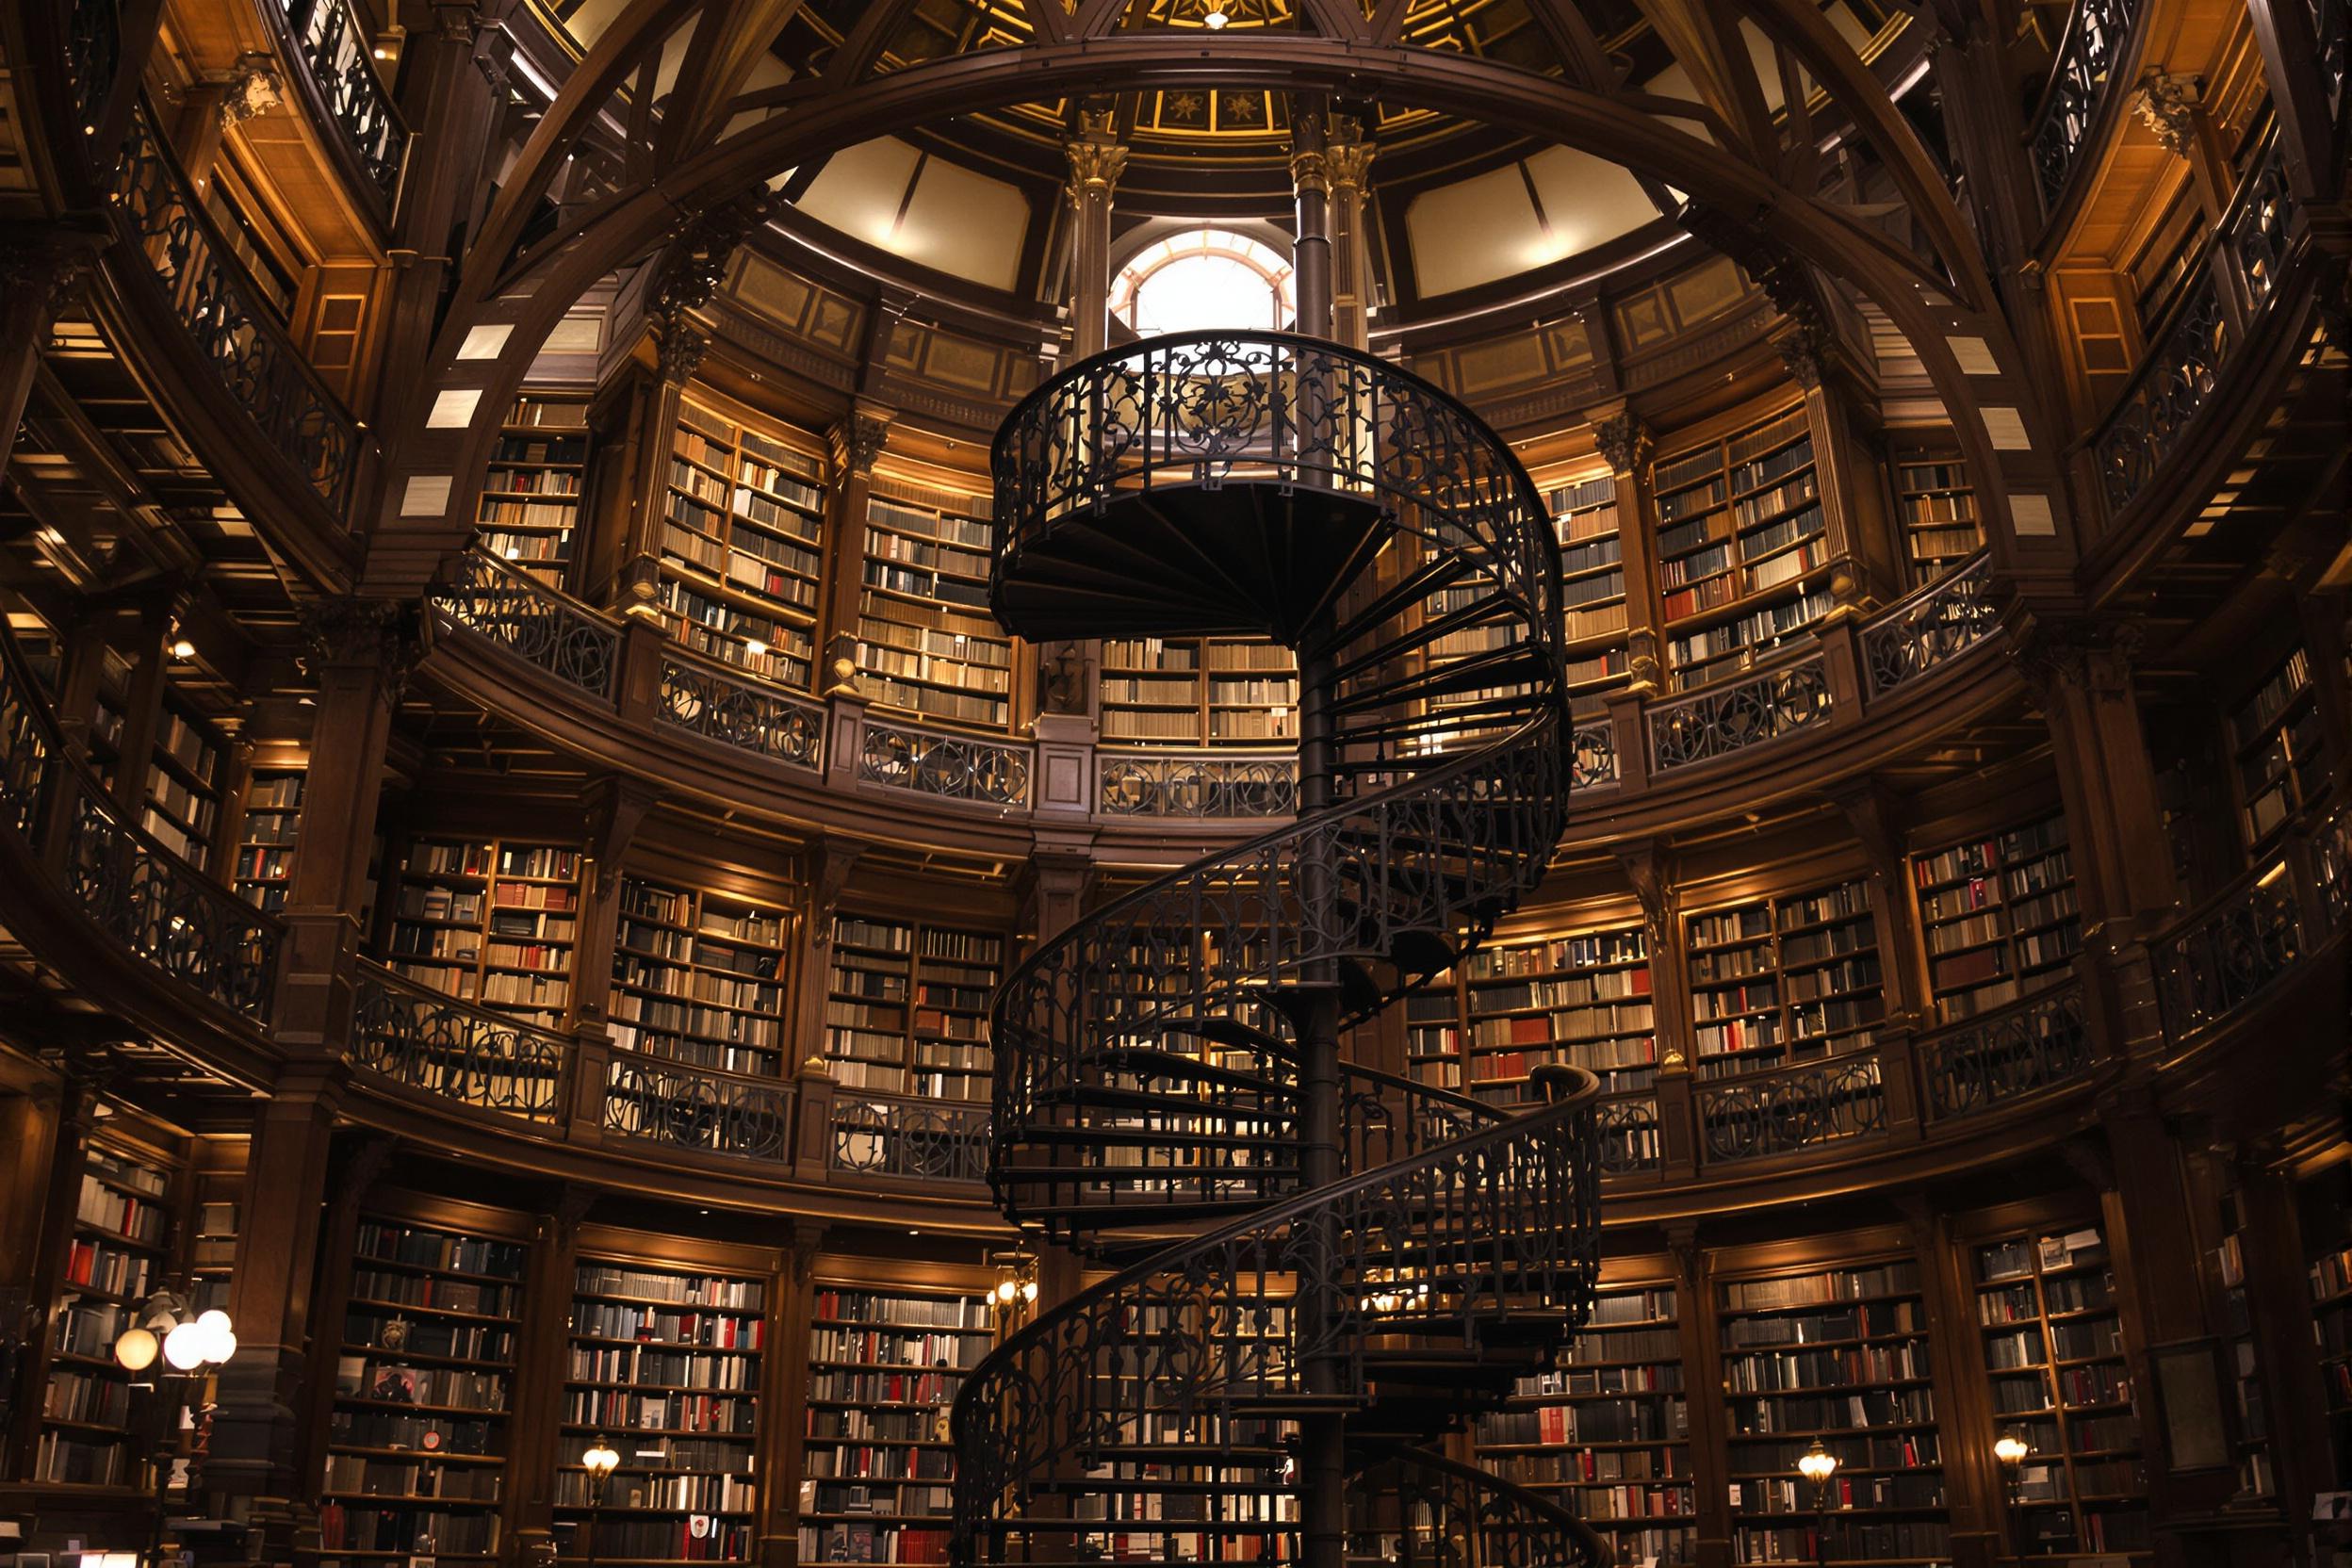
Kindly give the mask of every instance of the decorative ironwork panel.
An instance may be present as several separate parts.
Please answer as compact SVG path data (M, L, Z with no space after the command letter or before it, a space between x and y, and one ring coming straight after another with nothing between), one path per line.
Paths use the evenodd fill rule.
M284 927L115 816L113 807L84 778L74 789L66 868L67 890L105 934L170 977L242 1015L266 1020L270 1004Z
M214 235L210 219L155 131L143 103L133 113L116 205L129 243L143 253L172 309L213 368L229 401L245 412L270 445L297 466L339 520L346 513L361 446L357 424L316 378L232 253Z
M396 193L409 135L373 67L368 32L346 0L294 0L287 21L302 56L337 129L388 206Z
M879 721L870 715L865 719L858 776L861 781L932 796L1010 808L1027 805L1031 774L1031 753L1026 747L969 737L941 734Z
M785 693L760 681L729 676L710 667L665 657L662 662L659 721L730 746L811 771L821 767L825 711L821 705Z
M1947 578L1898 605L1868 626L1862 632L1863 655L1870 695L1876 697L1937 667L1991 635L1999 624L1997 612L1984 596L1990 575L1988 555L1980 554Z
M1609 1549L1580 1519L1531 1490L1427 1449L1400 1449L1376 1462L1348 1489L1348 1561L1391 1563L1396 1568L1593 1568L1609 1560Z
M988 1117L981 1107L945 1102L837 1092L833 1103L828 1168L852 1175L944 1181L980 1184L988 1180Z
M2072 984L1979 1019L1923 1042L1922 1053L1930 1119L1940 1120L1984 1114L2003 1104L2083 1077L2092 1064L2081 986Z
M2312 868L2316 895L2331 930L2352 929L2352 809L2339 811L2314 834Z
M2267 302L2280 280L2291 234L2294 204L2279 138L2275 129L2248 171L2227 219L2227 240L2248 296L2249 304L2257 308Z
M1284 818L1296 815L1298 806L1297 763L1290 759L1224 758L1193 755L1131 756L1099 753L1099 808L1105 815L1197 818Z
M20 834L32 831L52 757L45 701L33 685L11 640L8 648L5 683L0 685L0 821Z
M1572 732L1570 781L1572 789L1589 790L1620 782L1614 729L1609 723L1578 725Z
M1832 705L1823 659L1818 653L1792 663L1712 686L1651 708L1648 717L1654 766L1660 773L1737 753L1827 721Z
M350 1051L351 1064L407 1086L470 1108L537 1122L560 1120L568 1043L563 1038L415 985L375 965L362 967L356 987Z
M67 29L70 68L73 72L77 125L87 137L96 125L121 71L121 0L71 0Z
M1601 1102L1596 1108L1599 1168L1604 1175L1621 1175L1658 1168L1661 1163L1659 1109L1655 1096L1643 1096Z
M2030 145L2045 211L2054 211L2069 181L2078 157L2111 89L2113 70L2125 50L2138 9L2136 0L2076 0L2030 132Z
M603 1125L608 1132L676 1147L760 1160L781 1161L790 1157L793 1097L791 1086L761 1084L717 1076L675 1064L616 1058L610 1063L604 1098Z
M2167 1037L2177 1041L2217 1024L2279 980L2302 955L2304 945L2294 886L2284 874L2252 878L2155 946L2155 960L2163 995Z
M531 578L477 548L458 557L448 580L433 589L432 603L451 623L500 644L516 656L564 682L605 697L611 696L619 657L619 631Z
M2112 510L2121 511L2148 484L2213 391L2228 351L2226 327L2216 282L2210 263L2199 272L2161 346L2144 361L2126 397L2099 438L2098 454L2105 496Z
M1886 1110L1877 1060L1873 1057L1818 1066L1701 1089L1698 1102L1704 1147L1708 1163L1727 1164L1794 1152L1816 1145L1884 1132Z

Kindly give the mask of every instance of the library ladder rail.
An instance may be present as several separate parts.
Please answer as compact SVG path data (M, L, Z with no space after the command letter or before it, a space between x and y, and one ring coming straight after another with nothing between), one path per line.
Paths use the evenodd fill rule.
M1554 1360L1590 1311L1598 1262L1593 1078L1577 1068L1544 1069L1543 1103L1504 1110L1342 1058L1344 1030L1368 1056L1383 1013L1410 988L1468 956L1542 876L1569 810L1559 549L1538 494L1499 439L1440 390L1377 359L1308 337L1202 335L1153 339L1075 366L1018 406L995 440L991 608L1006 629L1037 642L1101 636L1259 635L1295 649L1299 672L1299 820L1121 896L1040 945L994 997L991 1188L1007 1217L1109 1271L1007 1338L967 1380L954 1409L956 1561L1044 1565L1128 1558L1340 1565L1350 1559L1524 1568L1607 1568L1609 1548L1577 1519L1533 1494L1439 1456L1431 1446Z

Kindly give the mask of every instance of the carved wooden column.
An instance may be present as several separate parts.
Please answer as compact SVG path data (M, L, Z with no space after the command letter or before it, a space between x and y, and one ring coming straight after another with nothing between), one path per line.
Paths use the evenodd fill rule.
M1655 531L1650 525L1649 487L1655 448L1652 433L1620 399L1612 404L1587 416L1592 419L1596 448L1610 468L1625 589L1629 693L1644 698L1663 695L1666 684L1662 664L1662 612L1654 548Z
M764 1424L773 1443L763 1473L773 1479L761 1488L760 1560L764 1568L793 1568L798 1563L799 1499L797 1485L787 1491L786 1478L797 1482L804 1476L810 1338L814 1331L814 1264L825 1233L824 1222L794 1218L786 1264L785 1290L776 1319L778 1325L776 1340L762 1362L773 1385L768 1396L775 1418Z
M518 1336L513 1384L502 1532L511 1544L509 1561L520 1564L553 1563L556 1556L554 1519L557 1468L573 1444L584 1452L585 1439L562 1431L569 1351L566 1310L575 1286L580 1230L595 1200L595 1193L567 1185L547 1212L540 1216L528 1260L521 1293L525 1319Z
M612 609L659 624L660 562L667 505L669 464L686 385L708 350L708 338L682 316L656 329L657 374L638 388L627 425L629 449L635 464L608 593Z
M1875 939L1880 956L1885 1019L1875 1033L1889 1128L1917 1135L1924 1131L1929 1088L1913 1048L1918 1036L1929 1027L1927 979L1913 905L1908 893L1897 805L1890 793L1873 778L1838 796L1838 803L1866 855L1865 885L1869 890Z
M1364 138L1361 121L1352 116L1333 115L1323 157L1330 183L1330 216L1332 280L1331 335L1336 341L1361 351L1368 351L1374 294L1370 242L1365 228L1368 206L1368 172L1378 148Z
M1728 1500L1728 1414L1725 1402L1719 1318L1709 1251L1700 1244L1695 1227L1685 1222L1668 1229L1668 1251L1674 1262L1678 1300L1677 1321L1689 1396L1686 1402L1694 1506L1695 1568L1729 1568L1732 1560L1731 1516Z
M1641 904L1650 969L1658 1073L1657 1095L1660 1167L1670 1181L1688 1180L1694 1174L1698 1161L1695 1088L1690 1063L1695 1054L1680 899L1672 852L1653 840L1617 850L1618 860Z
M795 1149L796 1172L805 1180L822 1180L829 1164L833 1078L824 1054L825 1021L835 912L851 873L867 846L859 841L825 835L811 843L807 853L807 905L800 914L801 927L794 960L792 1028L783 1049L795 1067L798 1126Z
M817 647L817 689L824 695L859 696L856 646L863 577L866 523L873 468L885 449L893 411L860 397L854 400L849 413L828 432L834 478L826 511L826 532Z
M570 1135L575 1141L593 1141L601 1136L611 1054L610 1006L623 862L639 825L662 797L659 790L616 774L592 781L587 792L587 838L583 885L586 890L574 955L569 1026L575 1047L571 1070Z

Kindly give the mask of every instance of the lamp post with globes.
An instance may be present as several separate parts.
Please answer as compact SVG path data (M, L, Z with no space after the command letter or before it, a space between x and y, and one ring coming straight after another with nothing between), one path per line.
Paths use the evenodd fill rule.
M1992 1449L2003 1477L2004 1523L2010 1537L2012 1554L2021 1560L2024 1555L2024 1544L2018 1530L2017 1515L2022 1464L2031 1452L2030 1444L2017 1433L2006 1433L1996 1440Z
M599 1433L582 1454L581 1462L587 1476L589 1511L585 1524L586 1537L582 1548L585 1568L595 1568L597 1543L596 1535L609 1481L618 1465L620 1455Z
M1829 1487L1840 1462L1838 1457L1825 1448L1817 1435L1809 1448L1798 1461L1798 1471L1812 1489L1812 1500L1817 1518L1814 1560L1818 1568L1826 1563L1829 1517Z
M217 1309L198 1314L185 1298L169 1290L158 1290L138 1309L131 1326L119 1335L113 1348L116 1362L133 1376L133 1386L152 1389L155 1425L151 1457L155 1478L154 1515L146 1560L150 1568L159 1568L172 1471L170 1449L173 1409L178 1401L166 1396L169 1384L184 1395L231 1359L238 1346L228 1313ZM164 1370L149 1380L141 1380L160 1361Z

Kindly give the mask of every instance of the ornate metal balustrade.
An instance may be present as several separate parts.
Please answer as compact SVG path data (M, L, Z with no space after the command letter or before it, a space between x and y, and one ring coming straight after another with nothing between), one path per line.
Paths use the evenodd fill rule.
M1578 724L1571 733L1570 784L1574 790L1592 790L1617 784L1620 780L1614 729L1608 722Z
M67 783L73 798L65 871L68 890L103 933L167 975L250 1019L266 1018L271 999L284 928L130 824L91 780L76 776Z
M2217 280L2209 265L2197 274L2159 348L2144 361L2125 397L2098 440L2098 453L2104 492L2111 511L2121 511L2147 486L2213 391L2228 351L2227 330Z
M1099 809L1106 815L1137 817L1217 818L1284 818L1296 815L1298 802L1296 760L1291 758L1238 758L1185 754L1132 755L1102 753L1098 754Z
M2086 1077L2092 1059L2081 985L2070 983L1923 1040L1920 1053L1929 1119L1943 1120L1981 1115L2046 1089Z
M1651 708L1647 716L1654 770L1660 773L1734 754L1826 722L1832 710L1825 663L1820 653L1810 653L1795 661L1674 698Z
M2286 975L2306 949L2290 861L2283 859L2244 878L2153 947L2167 1037L2177 1042L2217 1023Z
M838 1090L832 1103L828 1169L852 1175L981 1184L987 1181L989 1122L985 1107Z
M68 57L74 79L74 98L77 127L95 127L121 71L121 0L71 0L67 29Z
M1917 591L1868 625L1861 635L1868 694L1875 698L1937 667L1991 635L1999 625L1997 612L1985 596L1990 574L1990 555L1980 554L1948 576Z
M47 705L10 645L6 683L0 683L0 823L19 833L30 834L36 822L54 751L47 724Z
M619 660L619 630L482 549L474 549L458 556L447 580L433 587L429 603L446 623L495 641L521 659L564 682L610 698Z
M2317 904L2328 930L2352 929L2352 808L2340 810L2314 834L2312 847L2312 874Z
M379 965L362 964L357 981L349 1053L353 1065L400 1084L469 1108L542 1124L561 1119L564 1079L570 1048L564 1037L536 1029L414 984Z
M2124 55L2139 8L2137 0L2076 0L2042 95L2031 120L2029 143L2046 214L2055 210L2068 184L2080 154L2113 88L2114 70Z
M335 128L389 207L397 189L409 134L372 64L372 41L347 0L292 0L285 20Z
M2227 243L2250 307L2258 308L2267 302L2281 280L2292 233L2294 207L2280 139L2275 127L2257 153L2223 222Z
M857 775L860 781L930 796L1008 808L1027 808L1031 777L1031 752L1027 747L978 738L927 731L866 715Z
M1604 1175L1614 1176L1658 1168L1661 1162L1659 1106L1654 1094L1602 1101L1595 1108L1599 1168Z
M796 767L813 770L821 768L825 714L822 705L786 693L769 683L729 674L710 665L664 654L662 664L658 722Z
M744 1080L701 1070L680 1064L650 1061L623 1054L609 1062L601 1119L606 1132L678 1148L774 1162L789 1161L793 1129L793 1091L789 1085Z
M1702 1144L1707 1164L1730 1164L1794 1152L1826 1143L1881 1133L1886 1129L1886 1106L1878 1062L1874 1056L1838 1061L1702 1086L1697 1096Z
M1403 1449L1379 1460L1349 1491L1348 1561L1361 1563L1380 1562L1396 1568L1595 1568L1599 1559L1592 1534L1582 1522L1540 1494L1429 1449Z
M133 113L114 210L125 243L143 253L169 304L216 374L228 401L246 412L267 441L299 469L339 521L348 509L362 441L356 422L317 378L213 224L156 132L143 103Z

